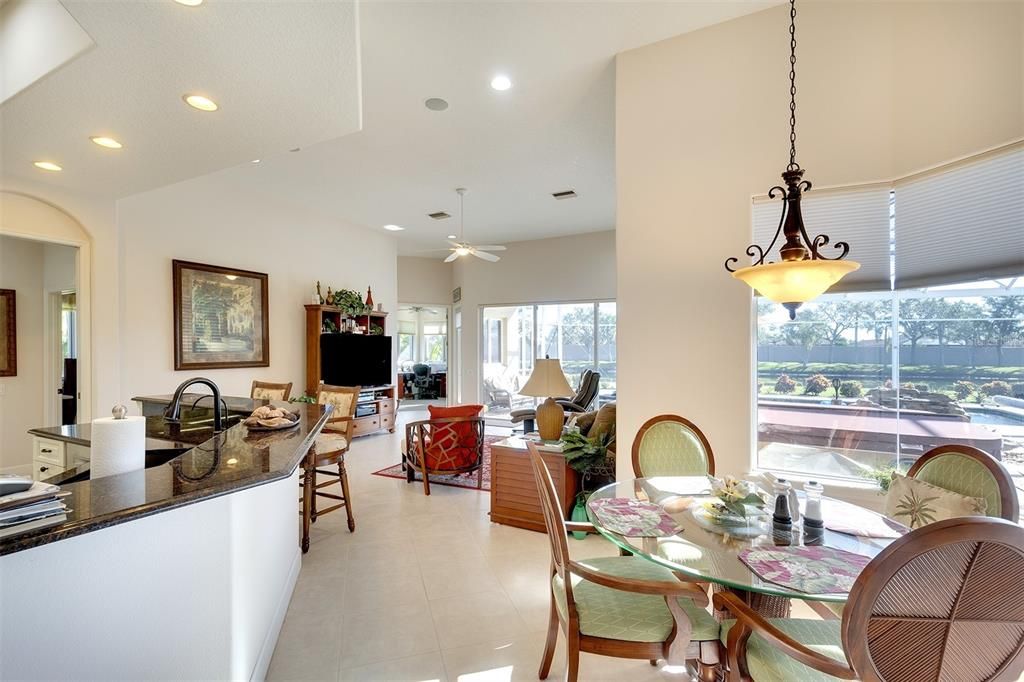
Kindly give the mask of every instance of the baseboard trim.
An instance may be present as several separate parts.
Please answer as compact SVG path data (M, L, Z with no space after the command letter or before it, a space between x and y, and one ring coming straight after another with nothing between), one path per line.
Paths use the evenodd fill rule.
M266 677L287 612L301 568L301 553L296 545L293 560L284 589L279 599L273 618L262 646L250 679L253 682L263 682Z

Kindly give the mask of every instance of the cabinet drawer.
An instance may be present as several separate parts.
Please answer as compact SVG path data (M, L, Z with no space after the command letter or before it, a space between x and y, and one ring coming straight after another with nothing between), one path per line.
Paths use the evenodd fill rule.
M380 419L377 415L372 417L359 418L354 421L353 431L354 435L359 435L375 431L380 428Z
M394 400L390 399L383 399L379 401L379 412L382 413L393 414L395 407Z
M43 462L54 465L62 470L65 466L65 445L63 442L37 437L33 437L33 460Z
M33 479L37 481L43 480L64 472L64 467L59 466L39 460L34 460L33 465Z
M389 414L381 415L380 420L381 428L386 429L392 428L394 422L393 417Z

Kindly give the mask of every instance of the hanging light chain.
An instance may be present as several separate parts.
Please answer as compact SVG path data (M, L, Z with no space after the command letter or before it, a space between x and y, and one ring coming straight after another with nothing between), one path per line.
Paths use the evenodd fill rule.
M791 38L790 45L791 50L790 61L790 129L791 127L790 138L791 145L790 152L790 160L786 170L798 170L800 167L796 160L796 85L795 80L796 48L795 25L796 11L795 0L790 0L790 34Z

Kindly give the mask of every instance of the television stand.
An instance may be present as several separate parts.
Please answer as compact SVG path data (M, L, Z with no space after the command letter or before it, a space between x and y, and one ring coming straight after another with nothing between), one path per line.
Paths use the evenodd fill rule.
M390 433L394 433L397 407L395 396L395 387L390 385L370 388L365 388L360 392L356 408L356 415L353 421L353 432L354 436L368 435L386 430Z

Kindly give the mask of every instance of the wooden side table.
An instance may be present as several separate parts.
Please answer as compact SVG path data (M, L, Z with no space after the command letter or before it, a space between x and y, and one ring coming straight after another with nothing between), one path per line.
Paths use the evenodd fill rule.
M491 448L491 521L540 532L546 532L538 490L534 479L525 440L513 437L493 444ZM553 479L565 518L567 518L574 504L578 483L577 473L566 464L560 446L540 446L540 453Z

